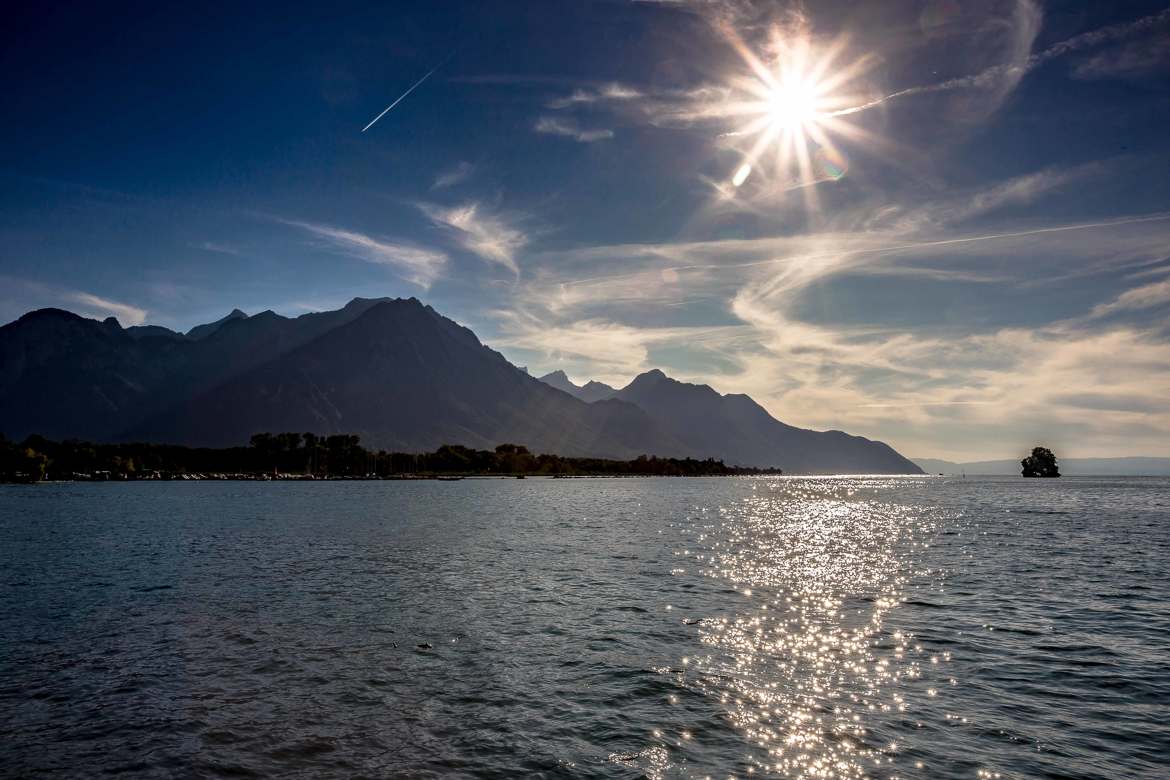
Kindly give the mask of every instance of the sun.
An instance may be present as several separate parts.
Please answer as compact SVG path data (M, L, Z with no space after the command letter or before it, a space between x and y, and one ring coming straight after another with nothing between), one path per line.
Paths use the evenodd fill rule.
M817 114L816 85L808 80L795 79L771 89L767 97L767 116L772 125L781 129L798 127L814 120Z
M728 38L749 68L749 73L731 77L723 100L708 113L734 123L722 137L729 138L742 157L729 178L733 189L741 188L758 172L777 190L807 189L805 197L811 208L816 206L813 184L842 178L849 167L839 139L866 140L871 137L845 119L866 96L857 94L857 80L872 65L869 57L862 57L843 67L836 65L848 43L840 39L819 52L807 35L786 36L774 31L766 55L758 55L737 36L729 33Z

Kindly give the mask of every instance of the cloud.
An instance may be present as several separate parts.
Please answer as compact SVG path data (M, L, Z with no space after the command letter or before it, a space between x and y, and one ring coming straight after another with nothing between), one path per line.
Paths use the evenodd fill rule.
M577 320L551 326L542 318L523 311L502 310L492 313L500 326L501 336L494 341L498 346L532 352L544 363L581 366L582 376L623 385L634 375L651 368L650 351L654 346L684 343L695 349L712 340L716 340L721 349L738 328L704 327L637 327L600 318Z
M28 311L38 308L57 307L69 309L82 316L98 319L115 316L123 326L143 325L149 312L144 308L93 294L89 292L59 287L32 280L0 275L0 312L5 317L17 318Z
M1008 206L1016 207L1033 204L1043 197L1071 183L1102 174L1108 168L1099 162L1065 168L1049 168L1015 177L970 191L944 195L929 202L909 209L897 204L889 204L866 221L867 227L874 228L883 226L913 231L959 224L965 221L991 213Z
M243 257L243 251L233 245L212 241L204 241L197 245L197 248L210 252L238 257Z
M998 313L969 322L923 318L893 329L880 307L850 312L844 320L802 321L810 302L833 301L826 284L844 277L900 277L910 284L991 286L977 298L995 301L995 284L1012 293L1083 274L1111 279L1164 260L1170 247L1170 214L1152 214L1097 221L1006 229L993 225L978 232L956 233L952 225L1008 207L1037 202L1096 169L1045 169L940 200L926 196L919 204L899 204L880 229L868 224L866 204L833 215L838 231L742 239L591 246L541 251L531 255L532 273L514 292L512 309L497 313L500 345L541 370L555 367L620 385L639 372L658 365L682 380L707 382L722 392L747 392L785 422L815 428L840 428L887 441L907 452L960 457L1002 457L1044 438L1068 454L1132 454L1140 450L1164 452L1170 437L1170 345L1156 327L1109 324L1067 310L1036 326L993 325L1022 315L1035 320L1030 304L1013 314ZM1170 292L1160 281L1102 303L1096 312L1158 305ZM1087 398L1095 392L1099 408L1086 412ZM667 307L699 301L702 306L680 310Z
M562 118L540 117L533 127L534 132L568 137L582 143L589 143L614 138L613 130L603 128L586 130L579 127L574 120Z
M432 190L439 190L448 188L456 185L468 179L475 172L475 166L469 162L461 161L454 167L440 173L435 179L431 187Z
M101 297L87 292L76 291L64 293L65 298L88 307L90 311L81 313L100 318L104 316L115 316L121 324L128 326L142 325L147 315L147 310L128 304Z
M290 220L277 220L285 224L296 227L308 232L335 251L370 263L392 267L406 280L426 289L439 277L448 259L445 253L404 243L378 239L358 232L323 224Z
M1170 23L1170 9L1138 19L1082 33L1033 53L1032 47L1040 31L1043 17L1039 5L1031 0L1016 0L1007 14L983 19L980 30L984 37L988 31L1001 31L995 46L980 45L998 58L993 64L966 75L899 90L830 113L831 118L859 114L900 98L972 89L981 93L981 101L962 103L968 120L984 118L997 109L1027 74L1046 63L1082 51L1156 31ZM724 84L700 83L683 88L651 90L625 85L611 85L619 90L609 95L605 89L581 88L548 104L555 109L585 104L595 104L621 110L654 126L683 127L724 122L736 106L735 90ZM1076 75L1087 78L1138 73L1164 66L1168 57L1164 40L1154 38L1115 52L1105 52L1079 67ZM763 12L750 3L696 2L693 7L707 10L716 29L728 30L728 17L744 16L743 9L751 9L749 16L759 18Z
M1148 284L1127 290L1110 301L1094 306L1090 313L1089 318L1098 318L1124 311L1142 310L1170 303L1170 279Z
M519 271L515 254L528 243L529 239L525 233L505 220L502 216L488 213L480 203L471 202L460 206L448 207L424 203L419 205L420 210L436 225L450 233L461 247L483 259L503 266L518 275Z
M552 101L548 104L551 109L562 109L584 104L590 104L608 101L622 101L638 99L645 96L642 91L633 87L616 82L612 82L599 88L577 88L569 95Z
M1170 37L1163 35L1151 37L1096 54L1076 67L1073 74L1077 77L1084 79L1097 79L1141 76L1170 70Z
M1023 0L1017 6L1016 16L1019 30L1013 56L1006 62L985 69L977 73L929 85L904 89L866 103L836 112L839 117L870 109L893 99L921 94L949 91L957 89L994 89L1004 96L1029 72L1039 66L1072 53L1144 33L1170 23L1170 9L1129 22L1108 26L1074 36L1034 54L1027 54L1040 26L1040 11L1033 3Z

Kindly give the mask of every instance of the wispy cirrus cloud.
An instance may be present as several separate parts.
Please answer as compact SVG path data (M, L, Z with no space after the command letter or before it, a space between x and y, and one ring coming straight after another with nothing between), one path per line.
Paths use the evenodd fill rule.
M905 231L914 231L958 225L1004 208L1030 205L1064 187L1105 173L1109 169L1105 163L1094 162L1072 167L1053 167L1021 175L970 190L947 193L929 202L910 205L888 204L866 219L865 225L871 229L885 227Z
M1154 73L1170 71L1170 32L1159 35L1155 35L1098 53L1077 66L1073 72L1076 77L1084 79L1098 79L1145 76Z
M1015 0L1003 14L992 11L973 15L981 43L979 52L972 52L972 60L985 49L998 53L998 60L972 73L932 83L903 88L831 112L833 117L844 117L867 111L890 102L915 96L964 91L979 93L979 101L965 100L963 104L968 120L985 118L995 111L1025 76L1042 65L1072 55L1138 37L1151 36L1114 50L1105 50L1077 67L1076 76L1091 78L1148 72L1168 65L1163 29L1170 27L1170 9L1133 20L1080 33L1038 51L1032 51L1044 18L1039 5L1032 0ZM562 109L585 105L610 108L655 126L684 127L719 123L735 111L735 92L727 83L700 83L664 89L649 89L633 85L615 83L601 87L580 87L549 103L549 107ZM665 5L686 5L708 16L717 30L727 30L729 17L743 17L750 3L702 2L671 2ZM989 46L986 37L992 31L998 31L995 46ZM760 8L745 16L760 16Z
M280 219L281 223L298 228L309 233L322 244L333 251L371 263L392 268L406 280L425 289L430 287L441 274L448 260L447 255L443 252L403 242L374 237L355 231L319 223Z
M1164 280L1110 295L1133 269L1159 268L1170 252L1170 214L1158 213L1079 222L1021 225L1014 211L1002 227L993 222L1000 211L1067 195L1070 185L1110 169L1092 166L1046 169L937 198L927 193L916 203L904 201L875 224L865 203L834 215L835 230L738 239L588 246L534 252L530 276L516 289L513 308L495 313L501 347L541 370L555 367L620 386L638 372L659 366L680 379L710 383L722 392L747 392L786 422L817 428L836 427L887 440L906 453L998 457L1038 437L1069 436L1057 444L1068 450L1078 436L1092 441L1095 453L1129 454L1158 447L1134 444L1138 420L1146 426L1143 442L1170 431L1170 406L1159 394L1170 393L1170 346L1156 323L1129 316L1161 304L1170 294ZM1044 316L1004 306L981 325L936 320L924 313L916 323L893 327L879 306L809 321L810 303L835 300L825 288L841 280L899 278L898 286L932 291L983 288L980 297L992 302L1037 284L1057 285L1077 273L1100 278L1103 300L1080 307L1065 305ZM960 229L978 216L980 229ZM1040 324L1010 324L1023 318Z
M614 132L606 128L583 129L575 121L570 119L544 116L539 118L533 126L533 130L538 133L567 137L581 143L589 143L614 138Z
M1109 301L1094 306L1090 313L1089 317L1095 319L1126 311L1139 311L1170 303L1170 279L1130 288Z
M469 202L458 206L450 207L427 203L418 204L419 209L436 225L452 236L457 244L469 252L488 262L500 265L519 275L516 255L529 241L528 235L503 215L489 212L485 206L478 202Z
M562 109L580 105L586 105L600 102L633 100L645 97L642 91L631 86L616 82L612 82L599 87L584 87L576 89L568 95L549 102L549 107L555 109Z
M243 251L235 245L221 242L208 240L200 243L195 246L198 248L208 252L239 257L243 257Z
M18 316L32 308L51 306L62 307L83 316L98 319L114 316L123 326L134 326L143 324L150 311L146 308L84 291L60 287L32 280L4 276L0 275L0 287L6 294L0 296L0 311L11 316Z
M461 161L454 166L439 173L436 177L431 187L431 190L440 190L449 188L457 185L469 179L474 173L475 167L471 162Z
M67 293L66 299L80 303L90 311L84 313L95 312L100 315L115 316L123 325L140 325L144 323L147 314L147 310L136 306L102 297L90 293L78 291Z

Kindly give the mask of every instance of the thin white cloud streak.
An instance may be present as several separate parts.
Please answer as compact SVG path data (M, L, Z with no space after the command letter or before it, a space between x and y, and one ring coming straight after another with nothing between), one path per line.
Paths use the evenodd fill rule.
M898 230L919 231L933 227L951 226L988 214L1004 207L1029 205L1065 186L1103 173L1108 167L1097 162L1069 168L1050 168L1019 176L970 192L944 196L935 201L912 209L909 213L897 206L888 206L865 223L868 228L887 226Z
M465 181L472 176L475 170L475 166L468 162L462 161L453 167L437 175L431 187L431 190L440 190L449 188L459 184Z
M146 308L115 300L84 291L58 287L50 284L0 274L0 311L15 318L33 309L49 306L67 308L82 316L98 319L115 316L123 326L143 325L149 312ZM79 309L74 304L81 304Z
M134 326L143 324L147 314L147 310L128 304L101 297L87 292L77 291L65 293L65 298L88 307L91 311L96 310L100 315L115 316L123 325Z
M1108 302L1096 305L1090 313L1089 317L1094 319L1121 312L1143 310L1170 303L1170 280L1164 280L1159 282L1151 283L1127 290Z
M559 259L588 266L599 261L607 261L626 267L633 260L650 260L656 267L559 281L564 287L593 286L638 279L667 270L680 274L699 271L725 272L773 266L779 268L777 280L797 272L805 276L823 276L827 267L842 269L845 265L864 273L869 266L861 265L862 258L885 255L905 255L925 250L936 249L1150 223L1170 222L1170 212L1107 220L949 238L906 240L906 234L899 231L819 234L787 237L688 242L669 244L631 244L592 247L555 253ZM1143 235L1130 237L1140 246L1156 253L1165 245L1164 233L1151 238ZM899 273L941 277L945 275L944 269L906 266ZM1085 249L1074 244L1068 250ZM1128 238L1122 236L1113 240L1123 242Z
M213 241L205 241L197 245L199 248L212 253L228 255L238 257L242 257L243 253L240 249L232 245Z
M470 202L456 207L448 207L426 203L418 204L419 209L436 225L452 235L459 246L486 261L500 265L519 275L519 268L515 256L529 241L528 235L500 215L488 213L481 203Z
M627 85L616 82L612 82L597 89L576 89L568 96L550 101L549 107L555 109L564 109L583 104L591 104L604 101L621 101L632 100L645 97L643 92Z
M604 128L590 129L582 129L573 121L566 119L550 117L540 117L533 127L534 132L571 138L581 143L590 143L613 138L614 134L612 130Z
M1079 79L1103 79L1141 76L1170 69L1170 39L1165 36L1150 36L1145 40L1133 42L1113 50L1107 50L1096 55L1076 68L1073 74Z
M370 263L393 268L407 281L426 289L440 276L448 260L446 253L404 243L375 238L358 232L324 224L282 219L276 221L307 231L335 251Z

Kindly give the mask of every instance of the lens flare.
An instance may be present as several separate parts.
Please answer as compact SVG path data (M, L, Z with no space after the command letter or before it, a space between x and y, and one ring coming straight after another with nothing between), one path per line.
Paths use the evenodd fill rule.
M751 174L751 164L745 163L738 168L732 179L732 184L736 187L741 186Z

